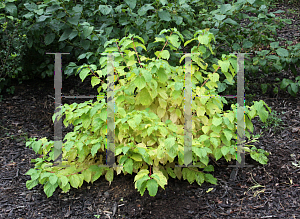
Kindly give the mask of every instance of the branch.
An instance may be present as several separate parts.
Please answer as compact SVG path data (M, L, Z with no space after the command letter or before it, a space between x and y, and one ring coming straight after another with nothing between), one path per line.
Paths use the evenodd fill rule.
M142 67L138 54L136 48L134 44L133 38L132 36L133 45L138 59L140 66L141 67Z
M168 42L168 40L167 40L161 51L162 52L167 44ZM158 60L160 56L160 53L157 58ZM173 32L171 32L170 36L171 36Z

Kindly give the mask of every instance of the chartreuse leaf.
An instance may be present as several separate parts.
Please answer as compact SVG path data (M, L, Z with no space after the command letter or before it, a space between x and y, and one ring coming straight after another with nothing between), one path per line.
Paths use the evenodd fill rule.
M79 74L80 78L82 81L89 75L90 71L88 68L83 68L80 72Z
M228 60L223 60L225 61L218 60L218 63L221 68L221 70L224 74L224 72L228 72L228 69L230 65L230 61Z
M141 71L144 78L147 83L151 82L152 76L150 72L145 69L141 69L140 71Z
M141 77L136 77L135 81L134 79L134 84L141 90L142 89L146 86L146 82L144 78L145 77L143 77L139 76Z
M156 56L161 58L169 60L168 59L170 58L170 54L168 50L162 50L164 51L159 51L155 52L155 54Z
M143 196L145 190L147 185L147 180L151 179L150 178L148 175L144 175L141 179L136 181L135 186L141 194Z
M233 135L232 136L232 131L231 131L228 129L224 129L223 132L227 140L230 141L232 139Z
M56 175L51 175L49 178L49 182L53 185L57 182L58 178Z
M207 34L201 35L201 33L198 37L198 41L202 44L206 45L209 44L210 40L208 35Z
M92 177L92 173L90 169L87 169L82 172L82 173L84 177L84 180L89 183L91 181Z
M62 186L61 188L66 186L68 184L69 180L66 176L61 176L60 179Z
M200 158L200 160L203 164L208 165L209 159L209 157L207 156Z
M84 180L84 176L82 174L78 174L79 178L79 187L81 187L83 183Z
M97 152L101 147L101 143L97 143L95 144L94 144L91 150L91 153L93 157L94 157Z
M148 177L149 171L145 169L143 169L139 171L137 175L136 175L134 179L135 183L135 188L137 188L139 192L140 192L142 196L143 195L146 188L147 180L151 179L150 178L149 175Z
M214 117L212 121L212 124L215 126L219 126L222 122L222 118L220 118Z
M205 192L208 193L214 189L212 188L210 188Z
M133 168L133 160L131 159L127 159L125 162L124 166L123 166L125 171L129 173L130 174L132 174Z
M251 158L262 164L267 164L268 158L262 153L260 153L256 151L251 151L250 154Z
M64 191L62 192L66 192L65 193L69 191L70 189L71 188L69 183L67 183L64 187L60 188Z
M209 139L209 136L205 135L202 135L198 138L199 142L207 141L205 140Z
M159 171L155 172L155 173L151 175L151 178L155 179L158 184L164 189L164 187L167 183L167 179L163 174L162 172Z
M251 110L248 110L250 111L246 114L248 115L250 119L253 119L257 114L255 109L253 105L251 108Z
M219 74L213 73L215 74L209 74L209 77L212 82L218 82L219 80Z
M144 88L143 88L139 94L140 94L140 103L145 106L147 106L151 104L152 103L152 99L150 94L149 93L148 89Z
M207 150L204 148L192 148L193 151L198 157L203 158L201 157L206 157L207 155Z
M140 170L136 176L135 175L134 181L138 181L139 180L144 176L149 174L149 171L145 169L141 169L143 170Z
M72 174L69 179L71 186L75 188L78 188L80 184L80 179L78 175L79 174Z
M269 114L267 110L265 109L262 101L258 101L260 102L255 102L254 105L254 107L262 122L265 122L267 119Z
M147 188L149 192L150 197L151 196L155 196L157 194L158 188L158 183L153 179L151 179L147 181Z
M205 174L205 181L209 182L209 183L217 185L217 179L215 178L210 174Z
M175 143L175 137L168 137L165 141L165 147L167 148L171 148Z
M248 128L250 132L253 132L254 128L252 123L251 120L249 120L248 116L245 116L245 123L247 128Z
M44 186L44 191L48 198L53 195L53 193L57 187L58 185L56 182L54 185L52 184L48 181Z
M228 154L229 152L229 150L230 148L226 146L223 146L221 149L221 151L223 155L224 156Z
M39 139L39 141L36 141L31 144L32 149L33 149L37 154L40 149L42 145L42 143Z
M100 79L100 78L93 76L91 80L91 83L92 87L93 87L99 84L101 80Z
M167 101L161 98L158 98L159 103L159 107L162 109L166 109L167 105Z
M214 157L215 155L216 160L219 160L222 156L221 148L215 148L213 152Z
M27 189L31 189L37 185L39 181L37 179L33 180L32 179L27 181L26 180L26 185Z
M92 178L92 182L96 181L102 174L102 170L99 170L94 173L96 174L93 174ZM100 169L100 168L99 167L99 169Z
M133 160L138 161L142 161L142 156L140 154L136 153L135 153L130 156Z
M177 35L172 35L168 37L167 36L168 41L174 46L177 48L180 46L179 36Z
M144 39L143 38L136 35L135 34L134 38L139 39L144 45ZM146 48L145 46L145 50L147 51ZM142 58L143 58L143 57L142 56Z

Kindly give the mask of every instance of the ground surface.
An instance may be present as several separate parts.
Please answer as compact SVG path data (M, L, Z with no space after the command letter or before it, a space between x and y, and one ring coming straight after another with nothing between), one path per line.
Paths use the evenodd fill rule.
M268 164L263 166L253 161L247 157L246 162L255 166L254 167L240 169L234 181L229 179L233 169L227 166L234 163L227 163L222 160L210 163L215 167L214 175L218 180L218 185L203 184L200 188L196 183L191 185L186 181L181 181L170 178L164 191L161 187L155 197L150 197L146 191L143 197L135 190L133 180L135 176L127 175L116 175L111 185L102 177L93 184L84 183L80 189L72 189L64 195L59 189L48 199L43 191L43 187L39 185L29 191L26 187L26 182L31 177L24 175L34 165L29 162L38 156L32 150L25 147L25 136L41 138L46 137L53 140L53 127L51 119L54 109L54 100L53 79L45 79L26 82L16 87L15 95L5 95L0 105L0 218L97 218L93 215L98 215L102 218L240 218L300 218L300 167L293 166L292 162L300 161L300 105L299 98L292 98L284 93L280 93L277 98L270 99L268 95L256 95L255 100L263 99L279 116L283 122L282 129L271 127L264 130L264 134L255 145L270 152ZM63 81L62 95L97 95L95 91L91 89L88 81L82 84L79 79L74 77ZM255 134L262 132L261 123L255 122ZM68 100L62 99L63 103L71 103L75 100ZM209 192L205 192L210 188L214 189Z

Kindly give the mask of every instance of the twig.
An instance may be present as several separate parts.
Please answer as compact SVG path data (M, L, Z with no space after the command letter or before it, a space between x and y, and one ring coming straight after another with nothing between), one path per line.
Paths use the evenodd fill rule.
M140 65L140 67L142 67L138 54L135 46L134 43L133 38L134 40L133 36L132 38L134 49L136 53L138 60L138 61Z
M161 51L162 52L167 44L168 42L168 40L167 40ZM160 53L157 58L158 60L160 56ZM170 36L171 36L173 32L171 32Z

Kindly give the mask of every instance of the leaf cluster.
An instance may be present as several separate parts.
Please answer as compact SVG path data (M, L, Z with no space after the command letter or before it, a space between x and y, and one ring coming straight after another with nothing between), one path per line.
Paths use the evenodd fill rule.
M160 43L163 49L155 52L156 58L150 58L138 53L138 48L147 49L142 37L132 34L125 38L109 40L105 45L105 53L119 52L114 54L114 68L112 69L108 59L104 57L100 59L101 68L91 65L82 65L79 69L80 79L85 80L90 74L92 86L98 85L108 94L108 84L98 79L104 75L115 75L119 83L114 88L115 108L111 109L104 99L99 98L96 102L89 101L79 104L64 105L60 114L53 115L53 121L65 116L63 122L65 126L74 124L74 131L69 133L65 136L62 150L62 165L54 165L54 143L44 138L37 141L31 140L26 145L43 156L34 160L36 166L26 174L31 175L31 180L27 181L27 188L32 188L39 183L44 185L44 190L49 198L58 186L66 193L71 187L78 188L85 182L94 182L103 174L108 182L113 182L114 173L135 174L135 186L143 196L146 188L151 196L155 196L159 186L164 188L169 177L187 180L191 183L195 182L201 186L205 181L216 185L216 179L209 173L215 169L209 163L210 159L219 160L222 156L228 161L242 158L236 154L236 126L241 126L236 115L239 107L232 104L232 110L223 111L223 104L226 100L218 95L217 89L220 78L216 71L220 69L229 82L236 74L236 57L232 55L225 55L213 66L214 72L209 71L208 65L202 58L205 50L212 52L212 45L215 37L208 29L196 31L192 40L185 42L181 34L176 28L161 30L160 35L164 33L169 35L163 38L156 38L155 42ZM195 40L199 44L191 50L196 54L191 55L191 85L192 95L196 97L192 104L192 124L191 163L198 167L177 167L185 164L185 152L186 142L184 129L185 115L184 87L189 86L185 81L185 69L184 65L174 66L169 65L170 53L168 49L176 51L182 43L186 45ZM263 122L267 120L269 107L262 101L258 101L251 106L242 107L245 112L245 134L250 140L253 129L253 125L251 121L255 116L259 116ZM114 132L115 157L117 166L105 166L105 158L110 148L106 136L110 130ZM256 150L250 146L245 146L245 151L249 152L252 158L263 164L267 162L266 152L260 149ZM109 117L111 110L114 111L114 118ZM115 119L114 123L107 123Z

